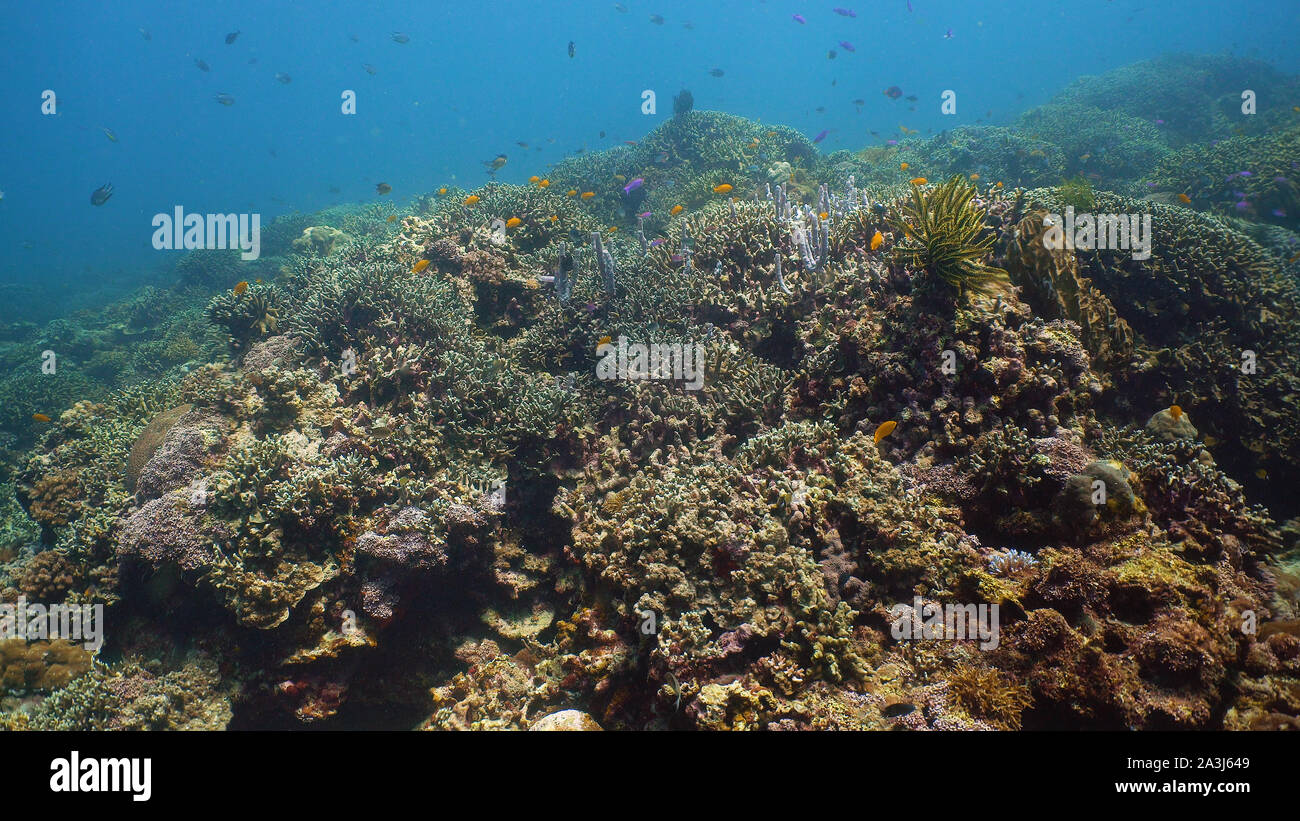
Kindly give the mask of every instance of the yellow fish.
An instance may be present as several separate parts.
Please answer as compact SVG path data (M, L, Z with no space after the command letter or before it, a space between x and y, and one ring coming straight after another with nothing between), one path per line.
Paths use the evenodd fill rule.
M557 215L551 215L548 220L552 223L556 223L559 219Z
M577 196L579 192L575 189L572 189L566 192L566 196L571 197Z
M386 218L386 222L391 224L395 222L397 218L396 219L396 215L391 215Z
M670 215L676 215L680 213L684 210L682 205L679 204L674 206L670 211Z
M617 226L611 226L608 230L609 233L613 233L618 231L619 230Z
M585 200L594 197L594 192L589 191L581 194L581 198Z
M874 443L878 444L883 439L891 434L894 430L897 424L893 419L880 424L876 429L874 435Z
M439 196L440 195L446 195L446 194L448 190L446 186L439 188L437 192Z
M533 184L540 182L540 177L534 175L530 176L528 181Z
M1170 414L1174 421L1177 422L1183 414L1182 408L1178 405L1172 405L1169 409Z
M32 419L37 422L45 423L52 422L51 417L42 413L35 413L32 415Z
M910 167L908 162L904 162L900 164L900 170L906 171Z
M619 174L614 175L614 179L620 182L626 182L626 176Z
M233 289L233 294L236 296L241 296L249 287L247 281L241 281L236 284Z
M725 194L733 190L733 186L731 184L723 183L714 187L713 189L714 193Z
M543 179L538 183L539 187L544 188L549 187L550 183L549 179Z
M476 204L480 201L480 197L477 195L469 195L464 199L463 204L466 206L472 206Z
M412 272L417 274L423 272L429 265L431 260L425 259L421 259L415 263L412 269Z
M923 177L916 177L909 182L913 185L924 185L928 182L927 178Z
M1268 474L1266 470L1262 468L1255 471L1255 476L1260 479L1268 479Z
M883 245L884 239L883 235L878 229L870 240L870 249L873 251L878 250Z
M506 221L506 227L511 228L517 227L522 224L522 220L517 217L513 217Z

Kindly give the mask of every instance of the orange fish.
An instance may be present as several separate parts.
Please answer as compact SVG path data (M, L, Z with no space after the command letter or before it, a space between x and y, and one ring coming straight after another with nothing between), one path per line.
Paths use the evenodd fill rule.
M539 187L544 188L549 187L550 183L549 179L543 179L538 183Z
M617 226L611 226L608 230L609 233L613 233L618 231L619 230Z
M589 191L581 194L581 199L587 200L594 197L594 192Z
M970 180L973 181L977 181L980 179L980 175L977 173L975 173L970 175Z
M873 251L878 250L883 245L884 239L883 235L878 229L870 240L870 249Z
M519 226L522 222L521 218L515 217L511 217L506 223L506 227L513 228Z
M733 190L733 186L730 184L725 183L717 185L713 188L713 192L721 194L725 194Z
M1188 195L1184 193L1179 193L1178 197L1181 202L1185 204L1190 204L1192 200Z
M530 176L528 181L533 184L536 184L540 182L540 177L534 175Z
M437 193L440 195L444 195L447 193L448 189L446 187L442 187L438 189Z
M551 215L548 220L552 223L556 223L559 219L557 215Z
M241 296L249 287L247 281L241 281L236 284L233 289L233 294L236 296Z
M928 182L927 178L923 177L916 177L909 182L913 185L924 185Z
M1178 405L1172 405L1169 409L1170 414L1174 421L1177 422L1183 414L1182 408Z
M877 444L884 438L890 435L894 430L897 424L893 419L880 424L875 431L874 436L874 443Z
M908 162L902 162L900 165L900 170L906 171L910 167Z
M1003 187L1003 183L1000 181L995 184L995 187L1000 189Z
M42 413L33 413L32 418L35 422L48 423L52 421L50 417Z
M682 212L683 206L679 204L674 206L670 211L670 215L676 215Z
M431 260L425 259L421 259L415 263L412 269L412 272L417 274L423 272L429 265Z
M463 204L467 206L472 206L476 204L480 201L480 197L477 195L469 195L464 199Z
M829 218L829 213L823 211L818 214L819 218L820 219L825 220Z
M572 197L577 196L579 192L575 189L572 189L566 192L566 196Z

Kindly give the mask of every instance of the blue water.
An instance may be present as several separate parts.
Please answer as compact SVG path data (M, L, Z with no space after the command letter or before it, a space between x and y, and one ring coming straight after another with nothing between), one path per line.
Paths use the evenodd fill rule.
M0 191L0 282L48 289L53 303L84 290L131 287L170 268L179 253L153 250L151 218L180 206L191 212L258 212L265 223L280 213L376 199L375 184L386 181L399 201L452 183L472 188L487 180L482 162L504 152L511 159L497 178L517 183L582 148L596 150L643 137L672 113L672 95L689 87L698 107L794 126L811 135L830 128L822 149L860 148L904 124L923 133L982 120L1005 123L1077 78L1171 51L1255 56L1290 74L1300 70L1300 6L1290 0L1120 0L1067 4L1022 0L976 4L959 0L911 0L841 0L857 17L840 16L826 2L625 2L626 14L609 2L124 2L5 3L0 38L6 69L0 76ZM894 84L921 100L911 113L880 93ZM957 117L941 117L938 94L951 87L960 94ZM90 206L90 192L109 181L116 191L103 207ZM657 114L641 113L643 89L658 93ZM45 88L57 93L57 115L40 113ZM342 115L340 94L356 91L357 114ZM229 108L213 100L224 91L237 99ZM407 44L392 41L395 30L410 35ZM242 31L231 46L223 37Z

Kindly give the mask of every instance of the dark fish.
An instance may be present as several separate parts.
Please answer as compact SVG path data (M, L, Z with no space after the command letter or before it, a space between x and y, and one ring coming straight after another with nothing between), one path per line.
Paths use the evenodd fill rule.
M902 89L897 86L892 86L883 91L884 94L892 99L897 99L903 95Z
M402 44L408 43L410 41L410 37L404 33L400 32L393 32L391 36L392 40L397 43Z
M599 137L602 138L602 139L606 137L606 132L603 130L599 132Z
M649 20L654 24L659 25L663 25L665 21L663 17L659 15L655 14L650 16Z
M355 43L359 42L359 37L355 34L350 34L349 37L350 40Z
M241 32L237 30L237 31L230 33L225 36L225 44L229 45L233 44Z
M528 149L529 148L529 144L523 141L517 141L517 145L524 149Z
M910 714L916 710L916 706L909 703L897 703L885 707L881 710L881 714L885 717L890 718L905 716Z
M568 55L570 58L574 58L576 49L574 41L569 41L568 46Z
M837 53L833 50L829 50L827 54L827 59L833 60L837 58Z
M227 93L219 93L213 98L219 103L226 106L232 106L235 102L235 98L231 95Z
M856 18L856 13L850 9L839 7L837 7L832 10L838 15L852 18Z
M328 190L329 193L336 194L341 193L341 189L337 186L330 186Z
M725 73L722 69L715 68L710 70L709 74L714 77L719 78L723 77Z
M284 73L276 73L274 78L278 81L283 84L289 84L291 81L291 77Z
M376 74L376 69L373 65L369 64L363 64L363 68L368 74L372 75Z
M919 98L915 95L909 95L903 99L909 102L917 102Z
M392 189L391 185L382 182L378 184L377 183L376 188L377 194L381 196L390 193Z
M839 41L839 45L844 49L849 52L855 52L856 49L851 42L845 41Z
M152 35L147 29L143 28L139 28L138 30L144 40L149 41L152 39Z
M113 195L113 186L110 184L105 184L93 192L91 196L90 201L93 206L98 206L103 204Z
M197 67L201 70L205 72L210 71L210 67L204 60L196 58L194 62Z
M827 137L829 133L828 129L820 132L813 140L814 143L819 143Z
M825 111L825 107L823 106L819 106L814 110L818 113L824 113Z
M865 104L865 100L861 99L856 99L852 101L853 105L857 106L861 106Z

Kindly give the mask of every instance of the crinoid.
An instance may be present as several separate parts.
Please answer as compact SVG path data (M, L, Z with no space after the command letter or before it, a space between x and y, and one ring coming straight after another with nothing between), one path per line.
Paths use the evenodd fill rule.
M281 295L279 289L270 284L258 283L239 292L227 291L213 298L207 308L208 320L226 331L231 349L238 351L244 349L253 340L273 333L279 325Z
M985 226L986 211L971 202L977 189L958 175L927 192L923 185L913 185L909 201L893 210L889 223L906 238L895 249L895 259L913 268L925 270L957 290L959 296L969 292L991 294L1001 290L1008 282L1006 271L980 262L993 250L995 236Z

